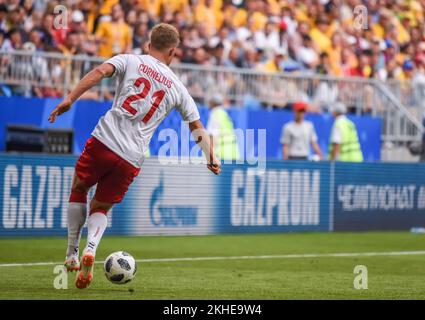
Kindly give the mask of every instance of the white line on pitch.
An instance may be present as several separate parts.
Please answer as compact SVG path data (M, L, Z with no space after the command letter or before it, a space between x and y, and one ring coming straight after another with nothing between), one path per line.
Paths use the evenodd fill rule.
M425 255L425 251L394 251L390 252L374 252L352 253L326 253L304 254L267 255L249 256L228 256L196 257L174 258L139 259L135 262L145 263L160 262L173 262L196 261L232 260L238 260L283 259L310 258L337 257L363 257L386 256L420 255ZM60 262L36 262L32 263L10 263L0 264L0 267L10 267L33 266L41 266L58 265L63 264ZM96 263L104 263L104 261L96 261Z

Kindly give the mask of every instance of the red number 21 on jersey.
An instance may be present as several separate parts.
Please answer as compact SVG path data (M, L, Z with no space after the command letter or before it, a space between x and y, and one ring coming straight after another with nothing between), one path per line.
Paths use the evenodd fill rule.
M134 85L138 88L143 84L143 91L137 94L132 95L127 97L123 103L122 107L133 115L137 114L137 110L131 106L132 101L133 102L141 99L145 99L149 92L151 88L151 84L149 80L145 78L141 77L135 80ZM154 101L149 110L143 118L142 122L146 124L151 118L157 109L159 105L162 101L165 95L165 90L158 90L153 93L152 97Z

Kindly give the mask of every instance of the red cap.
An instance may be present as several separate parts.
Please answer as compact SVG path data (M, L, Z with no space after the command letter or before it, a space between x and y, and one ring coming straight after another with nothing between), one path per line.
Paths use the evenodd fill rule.
M307 109L307 104L304 102L295 102L293 105L293 110L296 111L306 111Z

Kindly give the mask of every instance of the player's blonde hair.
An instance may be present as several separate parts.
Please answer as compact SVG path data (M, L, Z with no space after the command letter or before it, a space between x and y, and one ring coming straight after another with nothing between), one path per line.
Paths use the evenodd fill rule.
M180 41L179 33L175 27L169 24L163 23L155 25L151 31L150 36L150 42L152 47L157 50L162 51L167 49L174 48L178 46Z

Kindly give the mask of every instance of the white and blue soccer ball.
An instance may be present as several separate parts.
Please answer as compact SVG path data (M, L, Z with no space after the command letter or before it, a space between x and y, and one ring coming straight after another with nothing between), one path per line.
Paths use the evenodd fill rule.
M135 277L137 270L137 265L135 259L128 253L123 251L119 251L111 254L107 257L104 263L104 270L106 278L111 282L115 284L125 284L131 281Z

